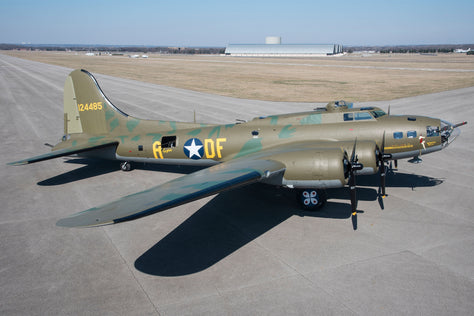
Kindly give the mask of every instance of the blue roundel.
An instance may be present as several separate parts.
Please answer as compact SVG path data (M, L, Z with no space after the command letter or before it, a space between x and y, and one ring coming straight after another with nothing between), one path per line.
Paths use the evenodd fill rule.
M193 138L186 141L183 147L184 152L187 157L192 159L197 160L202 158L204 154L204 148L203 144L200 140L196 138Z

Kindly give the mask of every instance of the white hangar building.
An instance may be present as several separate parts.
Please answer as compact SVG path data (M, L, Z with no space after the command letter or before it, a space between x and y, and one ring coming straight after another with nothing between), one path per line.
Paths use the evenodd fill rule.
M281 44L281 38L277 37L266 37L266 44L228 44L225 51L225 55L236 56L274 57L280 56L285 57L301 57L322 56L342 54L343 52L343 46L338 44Z

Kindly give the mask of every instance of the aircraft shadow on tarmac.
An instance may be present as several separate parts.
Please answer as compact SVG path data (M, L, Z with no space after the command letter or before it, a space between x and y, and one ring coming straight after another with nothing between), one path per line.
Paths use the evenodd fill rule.
M262 184L255 184L219 194L137 259L135 263L135 268L144 273L160 276L180 276L192 274L205 270L240 248L286 220L292 216L306 216L339 219L347 219L351 217L350 197L347 188L335 189L328 190L328 199L334 198L347 199L347 203L333 202L329 201L323 210L316 212L303 211L298 207L294 193L290 190L280 189ZM394 179L387 180L387 187L424 187L440 185L442 181L437 179L415 175L398 173L389 177ZM357 195L359 200L374 201L378 199L378 191L373 188L357 187ZM359 185L377 187L381 179L376 175L372 176L357 177Z

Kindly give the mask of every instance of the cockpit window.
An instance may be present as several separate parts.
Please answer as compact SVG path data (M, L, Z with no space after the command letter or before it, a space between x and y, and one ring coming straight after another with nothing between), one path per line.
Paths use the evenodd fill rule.
M375 111L371 111L371 112L374 117L375 118L376 118L386 115L386 113L382 110L373 110Z
M350 113L344 113L343 117L344 119L344 121L353 121L354 119L357 121L364 120L368 120L373 119L372 115L368 112L358 112L352 113L352 112Z
M370 113L366 112L361 112L357 113L353 113L355 114L355 120L367 120L372 119L372 115L371 117Z
M352 121L353 119L353 113L344 113L344 121Z
M427 137L434 137L439 136L440 132L439 133L439 128L435 126L427 126Z

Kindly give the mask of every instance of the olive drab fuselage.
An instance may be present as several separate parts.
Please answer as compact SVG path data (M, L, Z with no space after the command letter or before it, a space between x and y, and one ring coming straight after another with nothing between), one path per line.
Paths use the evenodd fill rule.
M384 141L386 154L391 154L394 159L408 158L440 150L443 144L440 131L442 123L439 119L417 116L402 116L388 115L378 107L353 108L340 101L338 106L331 102L326 107L307 112L259 117L248 122L222 125L215 125L143 120L121 115L108 109L111 105L98 101L88 105L78 104L78 111L98 112L103 109L106 129L103 138L114 139L118 145L106 157L124 161L170 164L186 164L207 166L268 151L283 146L289 149L277 155L287 166L281 185L292 184L301 187L338 187L347 183L341 162L351 151L356 139L358 144L356 152L358 160L364 167L358 174L375 174L378 170L377 152ZM101 136L96 134L87 139L88 134L67 134L67 140L57 145L58 149L71 146L78 138L85 139L89 142L101 142ZM292 153L291 148L306 148L308 152L302 153L300 149ZM338 179L335 183L318 181ZM95 156L93 152L83 154L87 156ZM284 179L294 181L285 183ZM311 183L312 179L320 182Z

